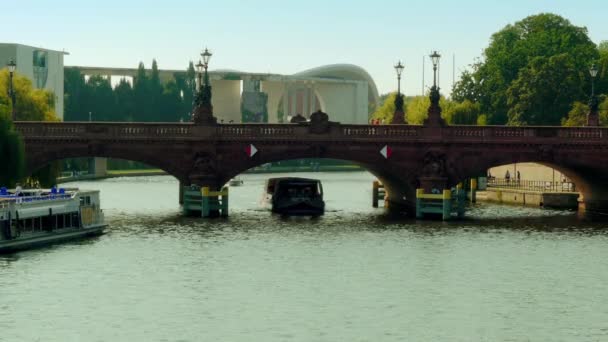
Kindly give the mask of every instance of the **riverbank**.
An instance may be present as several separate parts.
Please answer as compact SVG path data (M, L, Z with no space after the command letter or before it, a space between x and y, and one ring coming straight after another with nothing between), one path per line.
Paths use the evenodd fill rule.
M307 165L305 166L275 166L268 168L261 167L252 169L245 172L247 174L281 173L300 172L346 172L365 171L365 169L355 165L325 165L311 166ZM110 178L125 177L156 176L167 175L165 171L158 169L139 169L137 170L108 170L107 174L103 175L95 175L91 174L67 177L61 177L57 179L57 184L76 181L89 180L98 180Z
M65 183L69 182L87 180L98 180L111 178L124 177L152 176L156 176L167 175L167 173L162 170L158 169L141 169L139 170L108 170L107 174L103 175L96 175L92 174L82 175L67 177L61 177L57 178L57 184Z
M492 187L485 190L477 192L477 201L505 204L518 205L536 207L542 207L558 209L578 209L578 203L579 193L575 192L560 192L538 191L517 189L497 188Z

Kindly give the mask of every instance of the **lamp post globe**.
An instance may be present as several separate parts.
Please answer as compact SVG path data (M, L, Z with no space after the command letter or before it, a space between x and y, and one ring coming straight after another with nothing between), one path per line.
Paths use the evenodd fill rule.
M593 63L589 70L590 75L592 80L592 91L591 96L594 96L594 82L596 75L597 77L598 70L596 65L594 64Z
M200 90L200 89L202 85L202 75L205 67L203 63L199 60L199 62L195 65L197 73L196 86L197 91Z
M14 73L14 72L16 68L16 62L12 59L7 63L8 69L11 74Z
M430 56L431 59L433 64L434 78L434 82L433 86L436 87L437 85L437 70L439 62L441 56L437 51L433 51L433 52Z
M210 59L212 55L212 54L206 47L203 53L201 53L201 54L205 68L206 69L207 69Z
M402 73L404 69L404 65L403 65L400 60L394 67L396 71L397 75L398 83L398 92L396 93L400 94L400 82Z
M16 111L15 107L16 101L16 96L15 91L13 85L13 75L15 71L16 67L16 63L12 58L7 64L9 72L9 96L11 100L12 108L11 116L13 121L16 121Z

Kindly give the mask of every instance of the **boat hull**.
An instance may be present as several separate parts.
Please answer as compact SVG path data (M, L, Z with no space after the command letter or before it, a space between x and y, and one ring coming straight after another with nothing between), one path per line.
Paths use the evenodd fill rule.
M4 254L24 250L46 246L67 241L80 239L91 236L101 235L108 224L100 224L85 228L75 228L63 229L20 237L10 240L4 240L0 241L0 254Z
M283 215L292 216L318 216L323 215L325 210L323 201L292 201L285 203L287 201L276 201L272 207L272 212Z

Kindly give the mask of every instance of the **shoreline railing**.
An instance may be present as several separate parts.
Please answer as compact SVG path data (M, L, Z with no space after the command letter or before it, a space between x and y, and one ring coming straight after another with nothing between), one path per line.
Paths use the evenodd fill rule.
M539 192L577 192L576 188L574 183L569 181L549 181L527 180L522 180L502 178L488 177L487 180L487 188L497 188L506 189L523 190Z

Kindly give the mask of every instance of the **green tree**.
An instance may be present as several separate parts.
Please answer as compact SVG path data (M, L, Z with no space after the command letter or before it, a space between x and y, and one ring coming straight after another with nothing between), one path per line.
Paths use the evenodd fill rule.
M119 82L119 83L114 89L114 93L116 104L116 111L119 117L116 121L128 121L126 122L134 121L134 114L135 110L134 97L133 90L130 83L123 77Z
M153 58L151 74L148 83L147 96L148 100L147 107L147 113L148 121L157 122L165 120L161 120L161 105L163 94L163 85L161 84L157 61ZM167 114L165 112L165 117Z
M25 155L23 142L20 135L15 131L7 113L0 113L0 154L1 158L0 165L0 186L7 186L11 187L22 178L24 172L25 160Z
M449 119L449 124L468 125L475 125L480 123L481 112L479 103L474 103L467 99L460 103L455 103L446 110L444 111L446 112L445 117Z
M34 89L30 80L16 73L13 79L16 96L16 108L17 119L21 121L58 121L54 111L54 95L46 90L38 89ZM23 155L23 146L16 137L11 125L1 124L4 125L0 130L0 140L3 140L2 149L0 156L6 155L8 160L14 160L15 166L8 163L6 167L14 171L7 170L0 167L0 177L5 177L7 183L13 182L24 174L23 163L20 159L19 154ZM10 102L8 98L8 87L9 79L8 70L0 70L0 120L9 120L11 113L11 109ZM54 178L58 174L57 167L58 163L53 163L33 173L30 178L40 180L53 179L52 183L54 183Z
M93 121L123 121L124 119L120 117L119 113L116 109L116 102L114 92L109 80L102 76L94 75L88 78L86 85L88 89L84 110L88 114L90 112Z
M567 114L572 103L577 100L582 100L585 96L582 87L584 80L583 73L576 65L570 54L565 53L548 57L537 57L531 60L527 66L521 69L517 79L513 81L507 91L507 99L509 107L508 116L510 125L559 125L561 121Z
M15 109L17 116L17 120L22 121L59 121L54 110L54 94L48 91L41 89L34 89L30 80L15 72L13 79L14 90L16 94L16 104ZM8 96L8 89L9 79L8 70L0 70L0 104L4 104L0 109L4 113L11 113L12 108Z
M143 62L140 62L138 68L134 82L133 88L134 102L134 113L133 117L134 121L139 122L143 122L150 121L147 115L149 108L149 100L148 96L149 92L149 86L148 77Z
M410 97L408 102L407 100L405 104L406 108L406 112L407 122L410 124L423 124L424 120L428 117L428 110L430 106L430 100L428 96L416 96L414 97ZM455 103L447 99L441 95L439 104L442 109L442 116L449 124L450 120L451 120L449 116Z
M576 70L587 70L590 63L598 57L598 52L594 43L589 39L586 28L574 26L567 20L555 14L545 13L531 16L506 27L492 35L490 44L484 51L484 60L474 65L470 76L466 75L455 87L458 100L467 99L471 101L480 103L481 111L487 114L488 124L504 124L508 122L509 103L507 91L518 78L521 70L530 64L532 60L538 57L549 58L557 55L568 54ZM519 120L509 120L514 124ZM538 105L549 105L545 103Z
M84 76L78 68L65 68L64 73L64 121L84 121L88 120L88 113L84 100L89 96L85 93L88 91Z
M162 94L160 98L159 113L159 121L164 122L176 122L183 118L180 113L182 106L181 91L175 81L169 81L164 85Z
M589 112L589 106L585 103L580 102L576 101L572 106L572 109L568 112L568 117L563 119L562 122L562 126L580 126L586 126L587 120L587 116ZM608 96L601 96L602 101L599 106L599 111L600 125L604 126L608 126Z
M382 122L386 123L390 123L393 118L395 110L395 104L394 104L396 96L396 92L392 92L387 94L383 94L380 98L380 103L372 115L370 119L376 119Z

